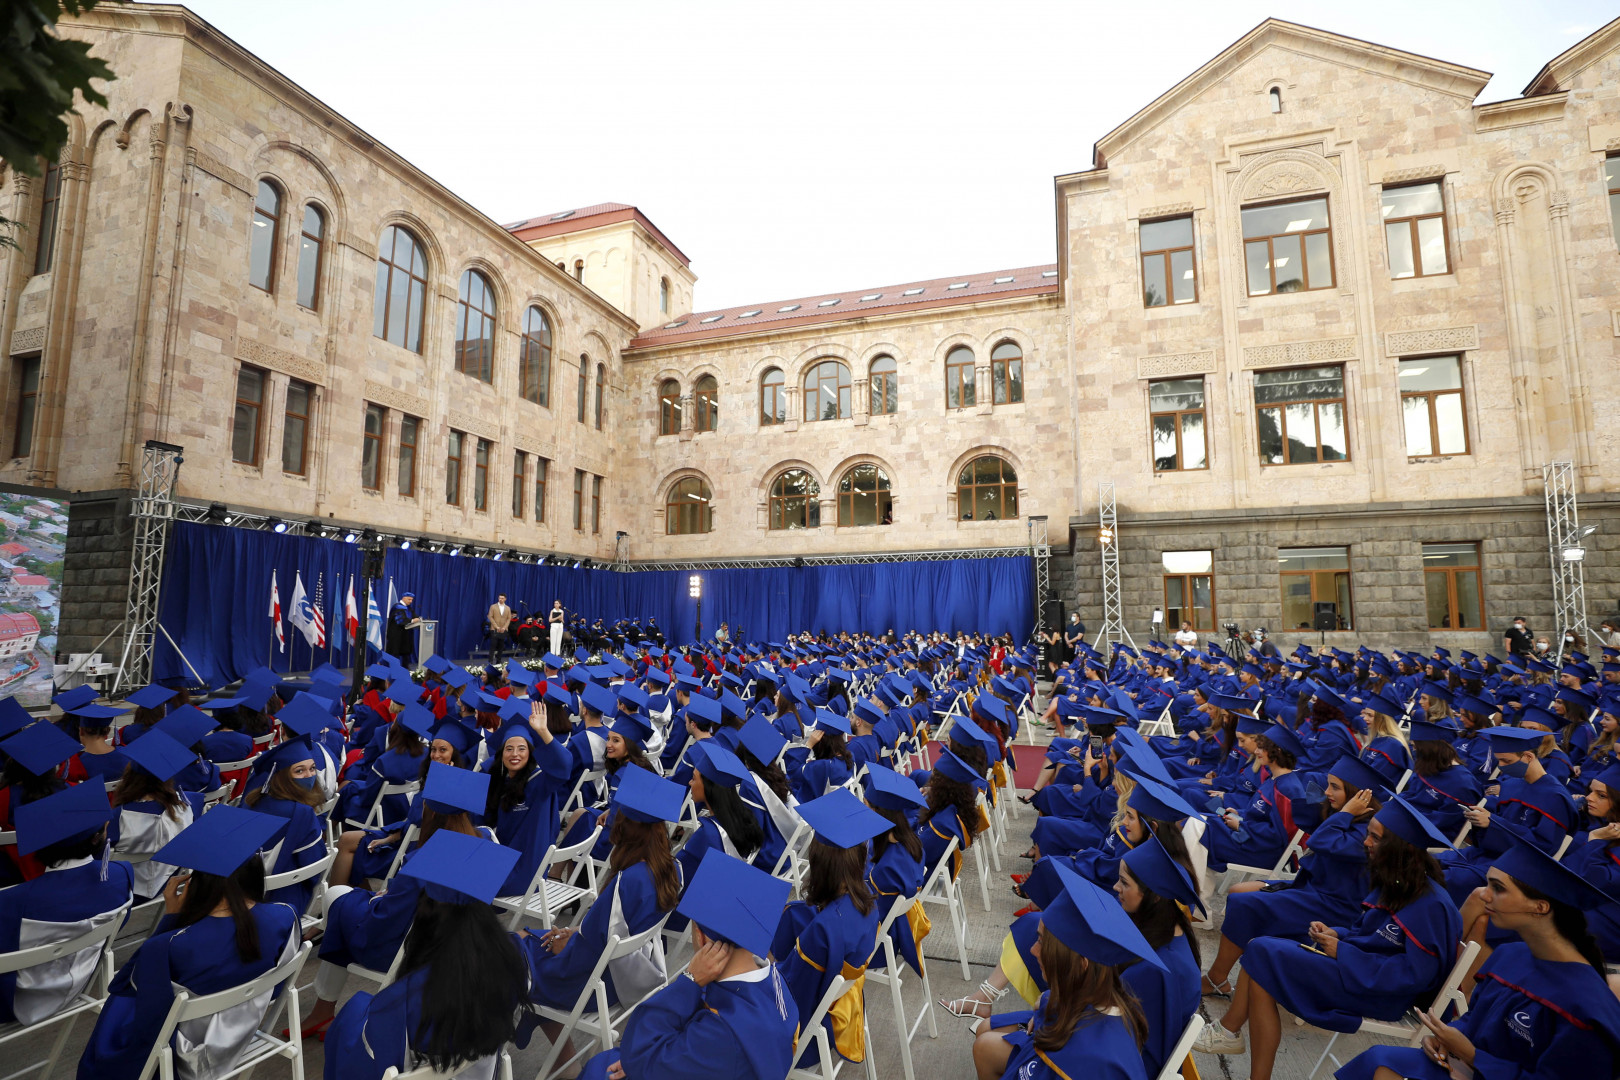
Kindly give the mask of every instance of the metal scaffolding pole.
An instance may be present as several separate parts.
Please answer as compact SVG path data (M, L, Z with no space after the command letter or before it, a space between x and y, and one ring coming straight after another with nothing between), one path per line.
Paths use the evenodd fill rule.
M1134 641L1124 625L1118 559L1119 538L1117 528L1115 486L1112 481L1099 481L1099 542L1101 557L1104 618L1099 640L1108 643L1126 643L1134 647Z
M1034 581L1032 636L1040 630L1046 602L1050 594L1050 574L1049 561L1051 552L1047 530L1048 516L1032 516L1027 519L1028 528L1029 550L1033 565Z
M111 693L115 696L128 688L146 686L152 679L152 656L158 630L159 599L168 528L175 515L173 495L184 448L150 439L143 448L138 491L132 506L134 530L123 652Z
M1596 525L1583 528L1579 525L1575 467L1571 461L1555 461L1543 466L1543 474L1554 606L1560 657L1565 633L1573 629L1584 638L1588 636L1584 582L1584 539L1597 529Z

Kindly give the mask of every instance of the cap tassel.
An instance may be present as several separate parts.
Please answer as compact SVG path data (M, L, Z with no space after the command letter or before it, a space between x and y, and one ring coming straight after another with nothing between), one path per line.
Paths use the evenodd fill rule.
M110 835L104 835L104 848L100 859L99 876L99 880L104 883L108 880L108 866L112 849L112 844L110 839Z

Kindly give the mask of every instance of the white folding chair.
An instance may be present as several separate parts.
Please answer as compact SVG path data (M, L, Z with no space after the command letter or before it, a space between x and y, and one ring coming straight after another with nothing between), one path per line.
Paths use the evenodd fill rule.
M1430 1011L1444 1019L1449 1008L1455 1007L1457 1017L1468 1011L1468 996L1461 988L1470 967L1482 947L1479 942L1470 941L1461 949L1457 961L1435 998ZM1409 1009L1401 1020L1392 1022L1364 1019L1356 1032L1406 1039L1408 1046L1417 1046L1428 1031L1419 1018L1421 1010L1415 1007ZM1313 1080L1325 1060L1331 1058L1337 1068L1343 1064L1331 1053L1340 1033L1333 1033L1326 1047L1308 1075L1306 1080Z
M813 835L809 825L802 821L787 840L784 850L771 871L772 876L791 882L797 888L802 876L801 868Z
M553 845L542 859L525 893L520 896L497 897L493 903L499 909L512 912L507 924L508 931L516 931L525 916L537 919L546 930L551 929L554 916L569 904L587 897L593 900L600 894L595 865L590 854L601 833L602 827L599 823L583 841L567 847ZM548 875L552 867L567 862L575 864L567 880L554 880ZM589 885L583 887L573 884L583 872Z
M384 878L384 882L390 881L397 873L411 847L415 844L420 834L420 826L413 824L407 827L403 834L395 855Z
M1171 716L1171 706L1167 703L1165 707L1155 719L1141 722L1137 727L1137 731L1144 739L1152 737L1173 737L1177 734L1175 724Z
M60 1024L60 1030L47 1059L6 1075L5 1080L11 1080L39 1069L48 1077L60 1057L79 1015L86 1012L99 1012L107 999L108 987L114 975L112 940L131 909L127 905L110 913L90 930L74 938L0 954L0 975L15 973L94 949L98 954L96 965L85 987L49 1017L27 1024L16 1022L0 1025L0 1046L20 1038L33 1036L54 1024Z
M221 763L216 763L222 776L231 773L249 769L256 758L251 757L240 761ZM229 799L233 800L244 793L240 790L245 784L247 778L245 775L230 782L232 790Z
M405 949L402 941L387 970L381 972L356 964L349 964L346 968L347 972L364 980L378 984L379 990L392 984L396 978L403 959Z
M231 798L234 788L234 784L228 782L215 789L204 793L203 813L211 810L214 806L227 801Z
M1410 769L1406 769L1392 790L1397 793L1403 792L1414 772Z
M296 1034L300 1029L297 976L313 946L306 942L286 961L247 983L217 993L195 997L185 990L178 991L140 1074L140 1080L148 1080L156 1074L166 1080L175 1080L175 1062L171 1042L179 1023L213 1016L250 1001L281 986L283 990L270 1004L243 1052L226 1072L213 1073L215 1080L223 1080L250 1072L259 1064L273 1057L288 1058L294 1080L303 1079L302 1039ZM283 1026L292 1034L287 1038L278 1037L274 1032ZM287 1014L287 1023L279 1021L284 1008Z
M472 1066L462 1066L451 1072L438 1071L427 1064L406 1072L399 1071L398 1067L389 1067L382 1075L381 1080L453 1080ZM503 1047L498 1057L496 1075L501 1080L513 1080L513 1067L509 1051Z
M588 784L593 792L597 791L596 784L605 777L605 768L588 770L582 773L562 805L560 813L565 818L575 810L585 807L585 797L583 793Z
M379 829L384 823L382 819L384 802L388 797L403 795L409 798L419 792L422 786L420 780L397 784L383 783L363 821L347 820L344 824L355 829L366 830Z
M649 943L658 940L667 915L645 931L627 938L611 936L571 1010L566 1012L544 1005L536 1006L536 1011L545 1019L561 1025L536 1076L536 1080L550 1080L599 1050L611 1050L614 1045L614 1024L636 1004L610 1006L607 995L606 972L610 962L637 952ZM569 1044L572 1034L582 1029L588 1034L584 1047L576 1050L565 1062L558 1060L564 1046ZM587 1016L586 1005L595 1005L595 1012Z
M1304 850L1304 832L1296 829L1291 840L1273 867L1269 868L1232 863L1228 863L1225 880L1227 889L1249 876L1255 876L1267 880L1290 880L1297 876L1297 872L1289 869L1290 862Z
M911 910L918 902L916 897L897 899L878 929L877 940L885 961L882 969L869 968L866 974L867 984L888 985L899 1038L898 1043L905 1080L915 1080L910 1046L926 1018L930 1038L938 1038L937 1022L933 1011L934 1003L926 963L922 963L921 979L923 1007L913 1020L907 1013L903 1001L902 984L904 971L908 969L904 960L900 959L890 934L892 926L898 921L906 920ZM922 942L917 942L920 962Z
M993 828L979 834L976 842L970 843L969 850L973 852L974 864L980 886L982 904L986 912L991 910L989 891L989 873L984 853L985 847L993 845ZM982 803L983 796L979 796Z
M800 1068L796 1066L789 1071L786 1080L833 1080L848 1062L833 1046L822 1021L828 1011L847 991L851 983L840 975L834 978L807 1022L801 1026L800 1043L795 1046L795 1063L805 1050L802 1041L807 1033L816 1050L816 1059L813 1068ZM875 1050L868 1030L865 1034L866 1051L863 1066L868 1080L877 1080L873 1061Z
M970 981L970 973L966 950L965 934L967 919L959 881L951 876L951 870L959 841L953 837L934 871L925 882L916 897L919 903L943 905L949 913L958 950L964 981Z
M327 887L327 877L337 854L336 846L328 845L327 853L322 859L308 865L278 874L267 875L264 880L264 891L267 895L274 890L300 884L314 878L317 883L308 909L301 917L301 927L306 932L314 927L324 925L324 914L315 914L324 911L324 899Z
M1194 1043L1206 1025L1204 1018L1195 1012L1189 1020L1181 1036L1171 1050L1155 1080L1176 1080L1180 1077L1183 1063L1190 1054Z

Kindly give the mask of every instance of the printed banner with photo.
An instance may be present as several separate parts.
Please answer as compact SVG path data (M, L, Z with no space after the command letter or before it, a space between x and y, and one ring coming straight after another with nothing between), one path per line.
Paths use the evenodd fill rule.
M0 486L0 698L15 696L26 707L41 707L50 701L68 515L68 502Z

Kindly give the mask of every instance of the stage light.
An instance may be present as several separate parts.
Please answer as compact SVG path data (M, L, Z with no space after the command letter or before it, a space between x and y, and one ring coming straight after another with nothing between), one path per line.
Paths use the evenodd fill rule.
M1099 541L1102 546L1108 546L1114 541L1114 529L1105 526L1100 528L1099 533Z
M325 527L321 522L315 519L311 519L305 525L305 530L307 534L318 538L324 536L325 532Z
M576 559L573 564L573 569L580 569L583 564L583 559Z
M410 550L413 542L407 538L401 538L398 545L401 550Z
M206 513L206 521L213 524L229 524L231 520L226 505L222 502L211 502Z
M344 533L342 539L345 544L352 544L356 542L358 538L358 534L351 529Z
M592 569L594 566L594 560L591 558L584 559L582 564L584 569Z
M462 552L463 548L459 545L454 545L448 550L448 554L452 557L459 556Z
M506 553L508 559L514 561L527 558L527 555L522 555L514 549L508 549Z
M801 556L793 558L791 565L796 568L803 568L806 564L806 560Z
M702 594L702 579L700 575L694 574L689 576L689 597L695 599L700 599Z
M273 517L268 519L266 523L273 533L278 534L285 534L288 529L288 523L278 518Z
M362 529L360 536L360 543L368 545L375 544L379 538L377 531L369 526Z
M497 550L495 550L492 556L492 561L502 561L505 556L504 552Z

